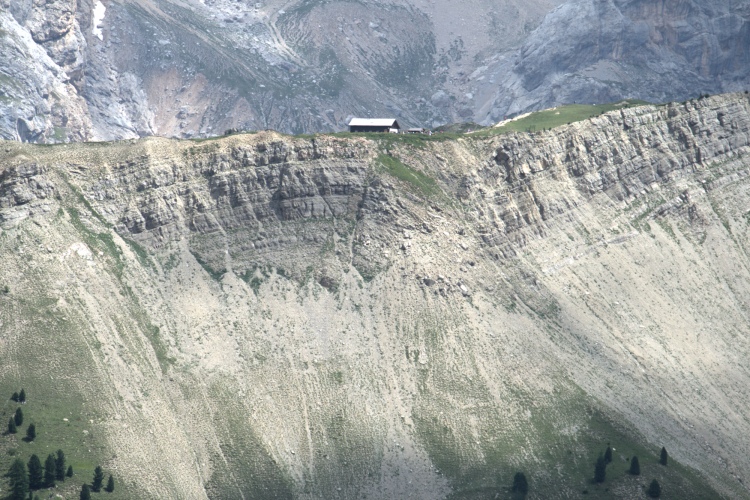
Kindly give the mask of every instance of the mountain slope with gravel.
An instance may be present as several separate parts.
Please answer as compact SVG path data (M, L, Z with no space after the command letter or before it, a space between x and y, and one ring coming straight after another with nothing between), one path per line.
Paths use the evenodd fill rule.
M748 341L750 99L744 93L678 103L616 110L588 120L536 133L412 136L286 136L267 131L199 142L158 139L47 146L2 142L0 153L0 388L8 396L23 386L29 396L23 413L39 430L30 444L13 435L0 435L0 469L14 458L63 450L77 472L56 491L73 498L98 463L116 475L119 498L504 498L516 471L525 472L535 498L638 498L652 479L659 479L666 498L748 498L748 419L743 410L749 398ZM614 450L604 484L592 484L594 460L610 444ZM633 455L640 457L641 476L626 474ZM8 399L0 408L4 423L17 407ZM670 452L669 466L657 463L662 445Z

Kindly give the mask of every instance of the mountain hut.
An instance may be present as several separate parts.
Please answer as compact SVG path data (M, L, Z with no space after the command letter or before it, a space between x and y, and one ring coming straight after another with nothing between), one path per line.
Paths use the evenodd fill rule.
M390 132L394 131L398 132L401 128L396 119L375 119L353 118L349 124L349 132Z

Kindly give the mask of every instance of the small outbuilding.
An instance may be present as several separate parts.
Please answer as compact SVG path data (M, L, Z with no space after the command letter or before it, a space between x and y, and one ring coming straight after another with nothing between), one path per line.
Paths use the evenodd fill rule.
M349 132L397 132L401 129L396 119L375 119L353 118L349 123Z
M421 134L425 133L425 129L421 127L418 127L414 128L409 128L407 132L411 134Z

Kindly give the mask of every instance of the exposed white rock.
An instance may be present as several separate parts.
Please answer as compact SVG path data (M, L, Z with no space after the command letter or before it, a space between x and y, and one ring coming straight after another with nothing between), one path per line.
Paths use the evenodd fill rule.
M99 0L97 0L94 5L93 13L92 30L92 34L101 40L103 40L103 34L102 27L106 12L106 6Z

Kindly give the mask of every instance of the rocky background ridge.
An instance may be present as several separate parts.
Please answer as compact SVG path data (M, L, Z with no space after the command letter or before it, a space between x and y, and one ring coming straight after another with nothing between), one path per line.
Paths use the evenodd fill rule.
M0 5L0 138L43 143L134 138L152 135L183 138L217 136L230 129L251 130L274 129L291 134L343 130L352 115L397 117L406 126L435 126L446 123L473 121L487 125L524 112L572 103L601 103L636 98L656 103L696 97L701 94L746 90L748 86L749 7L747 1L667 1L521 0L456 2L422 0L374 2L307 0L261 2L144 0L53 0L4 0Z

